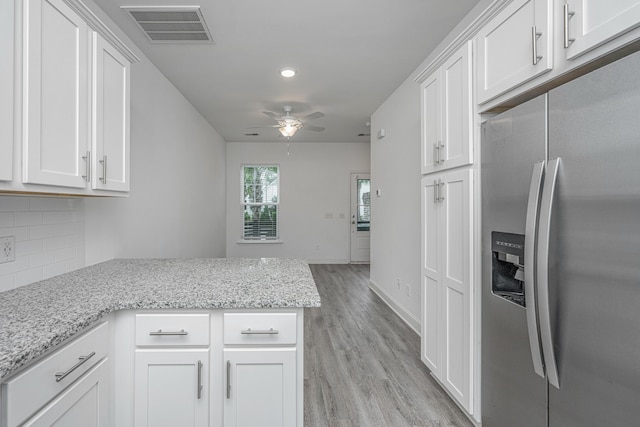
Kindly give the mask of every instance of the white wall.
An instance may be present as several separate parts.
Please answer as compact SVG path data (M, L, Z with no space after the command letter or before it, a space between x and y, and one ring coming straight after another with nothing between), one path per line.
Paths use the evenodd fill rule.
M225 257L225 142L183 96L147 59L132 66L131 94L131 190L129 199L86 199L86 261L88 265L116 257Z
M93 1L85 0L86 4L142 59L131 66L131 191L128 199L86 199L85 204L86 236L86 264L89 265L116 257L225 257L225 141L180 93Z
M371 169L373 191L380 189L382 193L381 197L372 197L371 264L370 279L372 287L413 327L419 330L420 307L420 192L420 94L417 86L412 82L407 81L394 92L372 116ZM377 130L385 128L386 136L380 140L376 138ZM407 286L411 288L407 296ZM396 284L400 281L400 287Z
M371 262L370 280L372 288L411 326L420 333L420 229L421 225L420 214L421 209L420 200L420 89L414 78L426 67L494 1L480 0L477 6L454 28L422 63L377 110L372 116L371 169L373 188L383 190L382 197L372 199ZM386 137L378 141L376 134L379 128L386 128ZM411 289L411 296L407 296L407 284ZM380 223L393 225L380 227ZM401 287L396 286L399 278Z
M0 292L48 278L83 267L85 262L85 248L84 199L75 198L32 197L2 195L0 199L0 237L15 236L15 261L7 263L0 264Z
M349 223L350 201L350 172L369 172L370 158L369 143L290 143L288 156L286 143L251 143L233 142L227 144L227 257L289 257L304 258L315 263L345 263L349 261L350 230ZM279 213L281 244L239 244L242 227L241 194L241 164L280 164L280 209ZM330 213L333 218L325 218Z

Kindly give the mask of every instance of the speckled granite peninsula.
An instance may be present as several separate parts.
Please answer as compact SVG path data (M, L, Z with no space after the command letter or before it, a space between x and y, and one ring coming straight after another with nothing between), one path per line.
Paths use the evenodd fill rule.
M320 307L320 298L308 265L305 261L292 259L222 259L115 259L13 290L0 293L0 380L45 352L113 311L127 309L188 309Z

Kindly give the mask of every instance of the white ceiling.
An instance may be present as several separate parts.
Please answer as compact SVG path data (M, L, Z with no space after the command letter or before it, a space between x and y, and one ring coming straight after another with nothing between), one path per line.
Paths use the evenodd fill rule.
M291 140L305 142L348 142L367 141L370 137L357 135L370 132L366 125L370 116L384 101L416 68L471 8L477 4L478 0L170 0L94 0L98 5L117 23L163 73L227 141L284 141L276 129L246 129L250 126L268 126L275 123L261 111L268 110L280 113L285 105L292 105L294 115L302 116L318 110L326 116L310 123L327 128L322 132L300 131ZM215 44L152 44L120 6L145 6L199 5ZM287 81L279 75L279 69L286 66L296 67L299 75ZM250 132L257 132L260 136L244 136Z

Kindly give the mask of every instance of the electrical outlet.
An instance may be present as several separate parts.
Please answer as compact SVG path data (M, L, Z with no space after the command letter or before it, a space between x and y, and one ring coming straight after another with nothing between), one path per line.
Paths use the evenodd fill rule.
M4 263L11 262L15 261L15 236L9 236L5 237L0 237L0 263Z

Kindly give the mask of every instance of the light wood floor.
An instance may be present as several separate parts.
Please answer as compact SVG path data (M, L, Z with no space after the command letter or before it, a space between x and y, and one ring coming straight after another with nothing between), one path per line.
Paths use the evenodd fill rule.
M419 337L376 295L368 289L369 265L310 265L322 300L322 308L305 309L305 330L304 427L390 426L394 427L413 426L444 426L467 427L472 425L451 400L437 385L419 357Z

